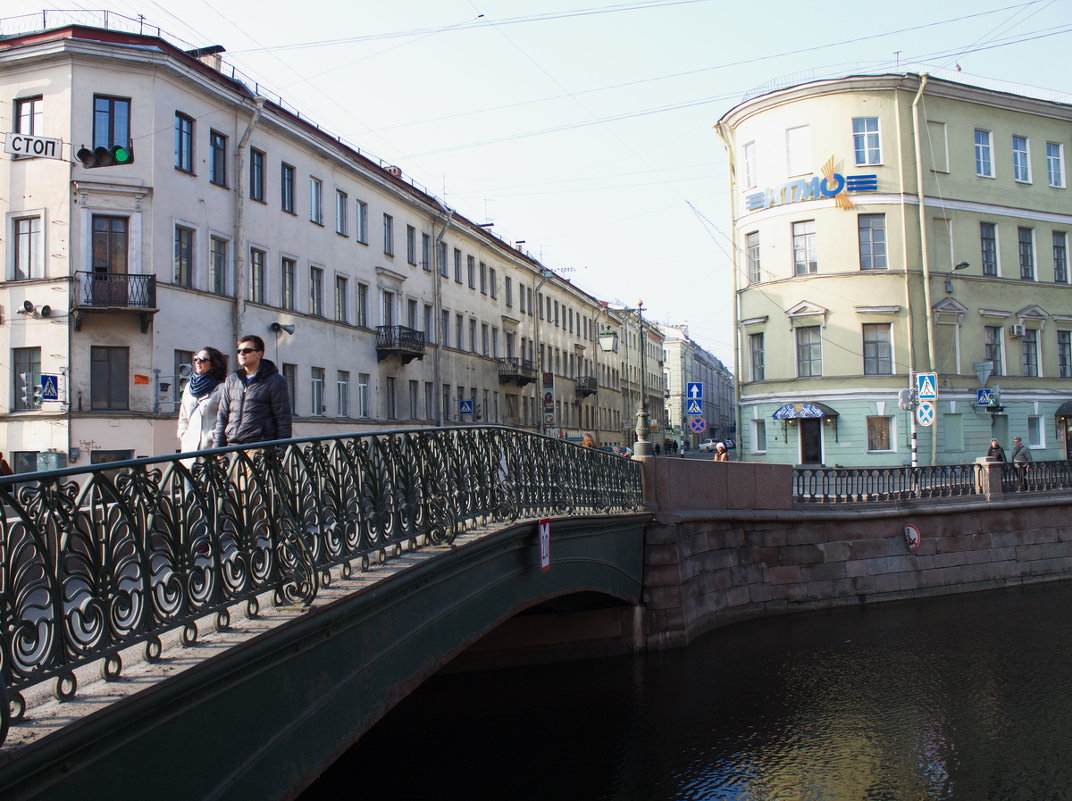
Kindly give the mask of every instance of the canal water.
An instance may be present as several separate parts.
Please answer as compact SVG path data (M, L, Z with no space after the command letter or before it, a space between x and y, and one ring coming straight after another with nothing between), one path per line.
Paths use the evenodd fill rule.
M892 604L879 604L746 622L711 632L685 649L629 657L436 677L409 697L307 790L301 801L356 799L585 799L763 801L922 801L932 799L1023 801L1072 799L1072 581L1047 585Z

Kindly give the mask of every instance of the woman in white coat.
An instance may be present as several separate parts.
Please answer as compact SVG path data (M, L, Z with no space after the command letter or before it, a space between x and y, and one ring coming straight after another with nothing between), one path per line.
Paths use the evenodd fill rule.
M193 358L193 375L184 390L180 404L177 432L182 452L196 451L210 448L214 446L213 433L227 369L227 360L221 351L211 347L203 347Z

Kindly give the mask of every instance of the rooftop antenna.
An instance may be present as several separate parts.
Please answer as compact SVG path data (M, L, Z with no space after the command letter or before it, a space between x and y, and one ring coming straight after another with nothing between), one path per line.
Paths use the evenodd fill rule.
M900 57L902 50L897 50L899 51L894 51L896 67L897 71L901 70L900 69Z

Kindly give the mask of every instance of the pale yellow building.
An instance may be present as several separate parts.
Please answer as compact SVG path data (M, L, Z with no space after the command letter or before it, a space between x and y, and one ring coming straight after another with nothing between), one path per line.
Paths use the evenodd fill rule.
M966 463L985 453L993 436L1009 451L1014 437L1022 437L1036 460L1064 458L1072 452L1072 299L1068 255L1072 218L1067 159L1072 142L1072 105L912 74L845 77L788 87L746 100L724 115L717 126L730 158L736 261L735 277L741 457L778 462L854 465L910 463L912 430L917 430L919 464ZM899 394L924 383L924 397L914 410L899 408ZM937 373L934 400L928 394L927 372Z

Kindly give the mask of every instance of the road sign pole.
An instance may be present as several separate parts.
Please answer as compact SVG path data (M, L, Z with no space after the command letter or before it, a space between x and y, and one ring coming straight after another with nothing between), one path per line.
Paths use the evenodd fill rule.
M918 467L917 424L914 403L910 413L911 427L910 431L911 441L911 466L914 468ZM916 380L914 372L909 371L909 384L910 392L915 393L916 389Z

